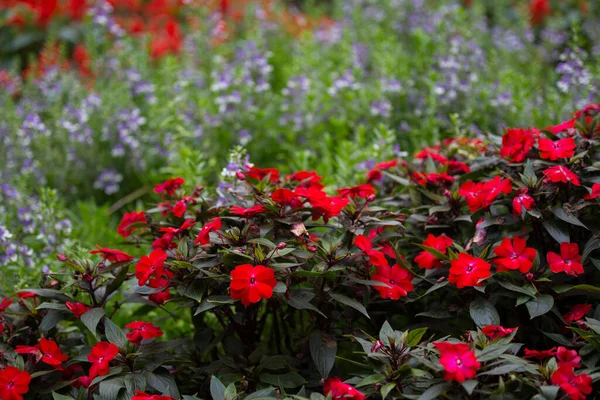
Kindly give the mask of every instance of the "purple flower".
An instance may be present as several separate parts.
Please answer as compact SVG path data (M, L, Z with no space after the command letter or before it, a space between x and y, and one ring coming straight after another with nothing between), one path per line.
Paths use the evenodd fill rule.
M95 189L104 191L105 194L110 195L119 192L119 183L123 180L123 176L113 169L104 169L98 176L93 185Z

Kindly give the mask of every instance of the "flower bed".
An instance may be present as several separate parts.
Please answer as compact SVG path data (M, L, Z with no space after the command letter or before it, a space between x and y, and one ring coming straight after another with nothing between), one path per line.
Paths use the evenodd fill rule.
M474 398L505 397L547 399L584 399L591 394L599 372L600 309L598 305L597 212L600 189L597 171L600 104L578 110L570 121L542 129L507 129L502 136L483 140L457 137L421 150L410 162L396 159L379 163L365 175L366 183L327 193L317 172L301 171L285 176L276 169L243 165L227 190L229 205L218 204L199 187L188 187L182 178L169 179L153 188L159 201L154 209L127 213L118 228L119 234L148 254L138 259L121 250L98 248L87 260L60 254L63 268L50 274L41 287L18 292L18 299L5 298L0 305L1 352L0 397L9 399L34 398L170 399L301 398ZM176 320L190 318L186 330L175 335L170 328ZM132 320L118 322L125 309Z

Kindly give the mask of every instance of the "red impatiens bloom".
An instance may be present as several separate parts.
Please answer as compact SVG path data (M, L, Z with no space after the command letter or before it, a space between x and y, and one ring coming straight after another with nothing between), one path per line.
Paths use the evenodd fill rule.
M0 302L0 314L1 314L6 311L13 301L11 298L5 297Z
M568 395L571 400L585 400L592 391L592 378L588 375L583 373L576 375L572 366L565 364L563 364L551 375L551 384L558 386Z
M127 333L126 335L129 341L134 344L139 345L143 339L148 340L153 338L162 336L164 334L159 327L153 325L152 323L139 321L135 321L125 325L125 329L131 329L131 332Z
M107 375L110 369L109 364L119 352L119 350L117 346L111 343L105 342L99 342L93 346L90 353L87 357L89 362L94 363L91 367L89 376L93 379L98 376L102 376Z
M36 293L25 291L18 291L17 294L18 298L22 300L29 298L34 298L38 295Z
M534 26L541 25L550 14L551 12L550 4L549 0L531 0L529 4L529 11L531 23Z
M450 160L444 165L448 165L448 173L451 174L457 174L468 173L471 171L469 166L463 162L451 160Z
M434 147L426 147L422 150L414 155L414 159L425 159L430 158L435 161L445 164L448 162L447 158L439 153L441 147L439 144Z
M526 188L520 188L516 190L516 195L514 198L512 203L513 207L513 214L516 216L522 215L523 209L527 210L531 210L535 204L534 200L531 196L527 194L529 190Z
M62 353L62 351L55 341L44 338L41 338L39 342L35 347L18 345L15 350L16 353L21 354L31 354L36 356L36 361L40 360L58 370L62 370L62 362L66 361L68 357Z
M600 183L594 183L592 186L592 192L584 195L584 199L589 200L596 199L599 195L600 197Z
M494 247L494 252L497 256L493 261L496 266L498 271L518 270L522 273L527 273L531 268L537 253L535 249L526 247L526 240L516 235L512 240L508 238L504 238L500 246Z
M323 178L314 171L308 171L302 170L290 175L286 177L289 180L299 182L299 187L304 187L306 188L311 187L315 189L321 189L325 186L320 182Z
M556 353L556 347L553 347L552 349L539 351L526 349L524 350L525 354L526 355L522 358L529 359L536 359L540 361L546 359L553 357Z
M279 180L279 171L275 168L266 168L262 169L255 167L250 167L244 176L257 180L262 180L268 176L270 181L274 182Z
M574 368L580 367L581 357L576 350L569 350L563 346L559 346L556 352L556 358L557 356L559 366L562 365L568 365Z
M288 189L282 188L277 188L273 193L271 197L273 201L279 204L283 207L287 205L291 205L297 200L298 196L294 191Z
M374 168L367 173L367 182L369 183L376 180L381 180L383 177L381 170L389 169L394 167L398 164L398 160L390 160L392 161L388 161L377 164Z
M557 273L564 272L569 275L573 275L576 276L585 272L581 263L581 256L579 253L579 248L577 243L572 243L562 242L560 248L560 255L550 251L547 255L547 261L552 272Z
M569 137L555 141L548 139L539 139L538 143L538 147L540 151L540 157L544 159L548 159L554 161L560 158L570 158L574 155L576 146L574 139Z
M554 126L551 126L544 129L556 135L562 132L566 131L570 129L574 129L576 120L574 117L573 119L566 121Z
M370 196L375 195L375 189L371 184L367 184L360 185L348 188L339 189L338 192L342 197L349 197L353 198L358 197L366 199Z
M354 244L360 249L369 257L371 264L377 267L385 267L389 268L389 265L387 261L383 252L376 250L374 250L370 239L369 239L363 235L357 235L354 240Z
M325 197L319 198L313 198L309 199L312 209L312 220L318 220L321 216L326 224L329 219L338 216L345 207L349 204L349 200L338 196L330 197Z
M489 207L498 196L502 193L509 194L512 190L512 185L509 179L503 179L499 176L495 176L491 181L475 183L471 181L467 181L459 188L458 193L460 195L466 197L466 201L470 211L473 212Z
M210 232L212 232L220 230L222 226L221 219L220 217L216 217L204 225L201 229L199 233L194 242L194 244L198 244L205 245L210 243Z
M179 218L181 218L185 213L187 209L187 203L185 200L181 200L177 202L176 202L171 211L173 215Z
M153 276L158 278L171 275L164 267L164 263L168 256L164 251L158 249L153 251L150 255L141 257L136 266L136 273L135 273L139 286L143 286Z
M2 370L0 370L0 399L7 400L22 400L24 395L29 391L29 384L32 378L28 373L11 366L7 366Z
M444 368L444 379L450 381L464 382L465 380L474 378L481 363L477 361L474 351L469 349L468 345L463 343L454 344L447 342L435 342L434 344L440 352L440 357L439 362Z
M157 395L151 395L141 391L135 390L135 395L131 397L131 400L173 400L173 398L169 396Z
M90 254L100 254L103 259L109 261L113 263L120 262L129 261L133 259L133 257L124 252L117 250L112 249L104 248L97 244L98 250L94 250L90 251Z
M430 233L425 240L421 245L433 248L439 251L445 255L448 247L454 243L452 239L444 235L436 237ZM442 264L442 260L441 260L426 250L423 250L415 257L415 261L420 268L429 269L436 268L440 268Z
M152 248L156 250L167 251L176 248L177 244L173 242L175 238L175 234L177 230L174 228L163 228L160 230L166 229L164 235L159 238L155 239L152 243Z
M272 297L273 289L277 284L273 269L261 265L253 266L249 264L245 264L236 267L230 274L232 279L230 285L230 294L232 299L237 300L241 300L243 305L247 306L252 303L256 303L264 298L268 299Z
M67 307L73 314L76 319L78 319L85 313L92 308L82 303L77 303L67 302L65 303Z
M487 337L492 340L510 335L510 334L518 329L518 327L512 328L505 328L501 326L489 325L481 328L482 333Z
M571 183L576 186L580 186L580 183L578 175L574 173L568 168L561 165L557 166L550 167L544 170L543 173L550 181L556 183L560 182L565 183Z
M231 213L237 215L241 216L245 218L250 218L257 215L268 211L265 207L264 205L260 204L261 205L256 205L249 208L244 208L236 206L232 206L230 209Z
M163 193L170 197L176 193L177 189L181 187L185 182L183 178L179 177L175 178L171 178L160 184L157 184L154 189L154 192L158 194Z
M457 259L451 261L451 266L449 272L449 282L454 284L459 288L474 286L480 286L483 284L480 280L488 278L491 276L490 269L492 266L481 258L474 257L466 253L459 253Z
M386 266L377 267L376 272L371 277L372 280L384 283L390 287L382 286L374 286L382 298L387 299L397 300L401 297L404 297L415 288L412 283L413 274L409 271L401 267L396 263L392 267Z
M170 282L167 278L163 277L158 278L153 278L149 279L148 284L149 287L157 289L165 289L157 293L149 294L148 298L156 304L161 305L168 301L171 297L169 289L168 289Z
M140 229L136 227L130 228L131 225L138 223L147 223L144 211L139 212L134 211L133 212L125 214L122 219L117 229L118 234L125 238L131 235L135 230Z
M335 377L329 378L323 383L323 391L326 396L331 396L331 400L364 400L366 399L365 395L350 385L345 383L341 381L339 377Z
M578 304L574 306L565 314L562 317L566 324L570 324L580 320L591 310L592 306L591 304Z
M177 20L169 17L165 24L156 24L153 28L153 35L150 44L150 56L157 59L169 54L176 54L180 52L183 41L183 35L179 24Z
M532 148L535 142L535 137L534 135L535 131L522 129L507 129L505 134L502 137L502 146L500 150L501 156L513 162L522 162L531 148Z

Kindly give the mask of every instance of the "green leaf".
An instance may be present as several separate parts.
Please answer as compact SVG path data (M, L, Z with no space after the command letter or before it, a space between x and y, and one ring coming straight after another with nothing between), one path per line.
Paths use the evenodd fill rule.
M288 300L288 304L293 307L300 310L307 309L316 312L326 318L328 317L317 308L309 302L315 297L314 293L309 292L305 290L294 290L290 292L290 297Z
M96 335L96 330L97 326L100 321L105 315L105 310L102 308L93 308L82 314L80 318L82 322L92 333L92 334Z
M53 400L74 400L74 398L69 396L67 396L54 392L52 392L52 394Z
M330 295L333 299L354 309L360 312L368 318L370 318L366 309L361 303L353 299L352 299L340 294L331 293Z
M521 287L509 282L496 279L495 281L501 286L506 289L515 292L524 294L530 297L535 297L536 293L535 289L530 285L528 285Z
M237 394L237 391L234 383L233 382L228 385L224 394L225 400L234 400Z
M449 312L445 310L431 310L433 311L428 311L419 313L414 316L419 316L432 318L437 319L442 319L451 318L453 315Z
M584 264L589 255L594 251L598 249L600 249L600 239L596 236L592 236L586 243L582 251L581 264Z
M381 390L380 390L382 398L384 400L392 390L396 388L396 383L389 383L383 386L382 386Z
M337 343L334 337L327 336L316 330L312 335L311 333L309 340L311 356L322 378L327 378L335 363L335 359L337 352Z
M505 364L485 372L483 372L479 375L503 375L514 371L520 368L521 368L521 366L516 364Z
M58 303L42 302L36 309L36 310L47 309L51 309L63 311L69 311L66 305Z
M547 220L543 222L544 229L545 228L552 238L553 238L560 244L564 242L570 243L570 237L568 232L558 226L555 222L550 220Z
M265 383L274 385L280 387L289 389L290 388L295 388L303 385L307 383L307 382L302 376L295 372L287 372L289 373L274 375L276 374L264 373L260 374L260 380Z
M176 399L180 399L180 394L175 381L173 377L167 370L163 368L159 368L152 372L148 371L144 371L144 375L147 381L148 385L160 392L164 395L170 396Z
M471 303L469 308L470 314L472 319L479 328L489 325L500 325L500 318L498 313L493 305L487 300L481 297L479 297Z
M540 295L537 299L533 299L526 303L527 308L531 319L545 314L551 310L554 304L554 298L549 295Z
M179 291L183 296L193 299L201 303L205 290L204 282L196 280L186 287L181 287Z
M104 320L105 328L105 334L107 341L114 344L121 349L125 349L127 345L128 340L125 334L122 329L115 324L106 316Z
M101 398L106 399L117 399L120 391L125 388L124 379L121 377L116 377L100 382L98 386Z
M65 319L67 313L58 310L50 309L44 316L40 324L40 328L44 333L48 333L52 329L60 322Z
M484 349L478 352L477 357L478 361L484 362L496 359L501 355L505 353L510 347L511 349L512 344L494 344L486 346Z
M555 400L558 396L559 391L560 387L558 386L541 386L540 389L540 393L542 397L543 395L543 399L548 400Z
M213 400L225 400L225 396L226 388L224 384L215 376L214 375L211 377L210 386L210 392Z
M478 381L476 380L467 380L461 383L463 387L469 396L471 396L474 390L478 384Z
M450 388L451 386L450 384L446 382L442 382L427 389L417 400L430 400L437 399L439 395Z
M44 289L37 288L33 289L26 289L25 291L29 292L34 293L43 298L48 298L65 302L73 302L73 299L62 292L63 291L52 289Z
M374 374L364 378L361 382L356 385L357 387L361 387L370 385L384 381L385 381L386 377L384 375L380 374Z
M422 327L424 328L420 328L409 331L406 338L405 343L405 345L409 347L413 347L419 344L427 329L426 327Z
M555 208L551 210L555 216L561 220L573 225L579 226L588 229L577 217L571 214L566 213L565 209L559 208Z

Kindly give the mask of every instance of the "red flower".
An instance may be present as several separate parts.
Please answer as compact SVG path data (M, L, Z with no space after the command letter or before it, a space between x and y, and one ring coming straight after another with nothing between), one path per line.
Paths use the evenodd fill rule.
M454 380L458 382L464 382L465 380L474 378L481 363L477 361L474 351L470 350L467 344L462 343L454 344L447 342L435 342L434 344L440 352L440 357L439 362L445 369L444 379L450 381Z
M526 240L518 236L513 236L512 241L508 238L504 238L500 246L495 247L494 251L497 256L493 261L496 266L498 271L518 270L522 273L527 273L531 268L537 253L535 249L526 247Z
M255 167L250 167L244 176L260 181L269 176L269 180L272 182L279 181L279 171L275 168L266 168L262 169Z
M552 384L558 386L568 395L571 400L585 400L592 391L592 378L586 374L574 374L574 370L572 366L565 364L563 364L552 374L551 379Z
M177 230L174 228L163 228L160 230L166 229L165 233L159 238L155 239L152 243L152 248L156 250L166 251L177 247L177 244L173 242Z
M136 390L135 395L131 397L131 400L173 400L173 398L169 396L156 395L152 395Z
M512 189L512 185L509 179L503 179L499 176L495 176L491 181L476 183L469 181L465 182L458 190L459 195L466 197L467 204L471 212L475 212L480 209L489 207L498 196L502 193L509 194Z
M334 377L332 378L328 378L323 384L323 391L326 396L331 396L331 400L364 400L366 399L365 395L360 392L350 385L345 383L341 381L339 377Z
M595 199L599 196L600 196L600 184L598 183L594 183L592 186L592 190L591 194L586 194L584 195L584 199L588 200Z
M447 158L439 153L440 147L438 143L434 148L430 147L426 147L419 152L415 154L414 159L425 159L430 158L435 161L445 164L448 162Z
M560 133L569 129L574 129L576 120L574 117L573 119L563 122L557 125L545 128L545 130L549 131L555 135Z
M133 210L133 212L125 214L122 219L119 225L117 230L118 234L125 238L131 235L135 230L140 228L128 228L133 224L142 222L147 223L144 211L139 212Z
M154 189L154 192L158 194L163 193L170 197L174 195L178 188L180 188L185 182L183 178L179 177L175 178L171 178L160 184L157 184Z
M454 174L469 173L470 171L470 167L466 164L462 162L450 160L445 164L448 165L448 173L450 174Z
M29 384L32 378L28 373L11 366L7 366L2 370L0 370L0 398L4 400L22 400L24 395L29 391Z
M101 257L105 260L107 260L113 263L117 262L121 262L128 261L133 259L133 257L119 250L115 250L106 248L102 248L101 246L97 244L98 250L92 250L89 254L101 254Z
M185 200L181 200L174 204L176 205L171 210L173 214L174 215L179 218L181 218L184 214L187 208L187 203Z
M531 148L532 148L535 142L534 134L538 132L534 130L516 129L507 129L505 134L502 137L502 146L500 150L501 156L513 162L522 162Z
M454 284L459 288L474 286L480 286L483 284L480 280L488 278L491 276L490 270L491 265L482 259L474 257L466 253L459 253L457 259L451 261L451 265L449 278L449 282Z
M556 353L556 347L554 347L548 350L543 350L541 351L525 349L525 356L522 358L529 359L533 358L541 361L542 360L553 357Z
M38 295L34 293L26 291L19 291L21 292L17 292L17 294L18 298L22 300L25 299L30 298L34 298Z
M284 207L293 203L297 199L298 195L291 190L283 188L279 188L274 191L271 197L273 201L279 204Z
M290 175L285 178L292 181L300 182L299 187L311 187L317 189L321 189L325 186L320 183L322 177L318 175L315 171L306 171L302 170Z
M130 342L134 344L139 345L143 339L148 340L153 338L162 336L163 334L160 328L148 322L135 321L125 325L125 329L131 329L131 332L127 333L127 337Z
M162 305L172 298L168 289L165 290L157 293L150 294L148 297L149 299L158 305Z
M382 298L387 299L397 300L401 297L407 296L408 293L412 291L414 287L412 283L413 275L407 270L401 267L396 263L392 267L386 266L377 267L375 274L371 276L371 280L382 282L390 287L380 286L374 286Z
M338 192L342 197L349 197L353 198L358 197L366 199L370 196L374 196L376 192L374 187L368 184L360 185L348 188L339 189Z
M326 197L309 199L312 209L312 219L317 221L321 216L326 224L329 219L338 216L345 207L349 204L349 200L338 196L332 197Z
M261 265L253 266L249 264L245 264L236 267L230 274L232 279L230 285L230 294L232 299L237 300L241 300L243 305L247 306L252 303L256 303L264 298L268 299L272 297L273 289L277 284L273 270Z
M87 0L69 0L68 4L68 8L71 18L75 20L80 20L85 14L85 13L87 6Z
M548 139L539 139L538 143L538 147L540 151L540 157L544 159L548 159L554 161L560 158L569 158L574 155L576 146L575 142L573 138L569 137L555 141Z
M568 168L562 165L560 166L556 166L550 167L543 171L543 173L551 182L558 183L558 182L567 183L569 182L576 186L580 186L579 177Z
M527 194L529 190L526 188L520 188L516 190L516 195L512 202L513 208L513 214L517 216L522 214L523 208L526 210L531 210L535 204L535 202L533 198Z
M6 311L13 301L11 298L6 297L2 299L2 300L0 303L0 314L1 314Z
M542 24L549 15L550 15L551 11L549 0L532 0L529 4L529 11L531 23L534 27L535 26Z
M35 347L17 345L15 351L19 354L31 354L36 355L36 361L40 360L58 370L62 370L62 362L66 361L68 357L62 353L62 351L55 341L42 338Z
M452 239L444 235L436 237L430 233L425 240L421 245L433 248L439 251L445 255L448 247L454 243ZM415 258L415 261L420 268L429 269L436 268L440 268L442 264L441 260L426 250L422 250Z
M569 275L577 275L582 274L584 270L580 262L582 257L579 253L579 249L578 244L563 242L560 247L560 255L550 251L547 255L547 261L552 272L555 273L565 272Z
M518 329L518 327L512 328L505 328L501 326L489 325L481 328L481 330L485 336L492 340L510 335L510 334Z
M360 249L369 257L371 264L377 267L384 267L389 268L389 265L384 255L381 251L375 250L372 247L372 243L368 238L363 235L357 235L354 240L354 244Z
M76 319L78 319L85 313L92 308L82 303L75 303L67 302L65 303L67 307L73 314Z
M167 258L167 254L163 251L158 249L153 251L149 256L143 256L136 265L136 277L139 281L138 282L139 286L143 286L152 276L160 278L164 276L168 276L170 275L164 267L164 263Z
M367 182L369 183L375 180L381 180L383 177L383 173L382 175L381 170L388 169L394 167L398 164L398 160L390 160L392 161L388 161L377 164L374 168L367 173Z
M591 310L592 306L591 304L578 304L574 306L565 314L562 317L566 324L570 324L573 322L581 320L587 313Z
M556 358L557 356L559 366L562 365L568 365L574 368L580 367L581 357L576 350L569 350L563 346L559 346L556 352Z
M221 229L222 225L220 217L216 217L203 226L200 231L193 244L198 244L205 245L210 243L210 232L217 231Z
M90 353L87 357L89 362L94 363L90 369L90 378L93 379L98 376L102 376L107 375L110 369L109 364L119 352L119 350L117 346L111 343L105 342L99 342L93 346Z
M241 216L245 218L250 218L254 216L268 211L265 207L264 205L260 204L261 205L256 205L249 208L244 208L236 206L232 206L230 209L231 213L237 215Z

